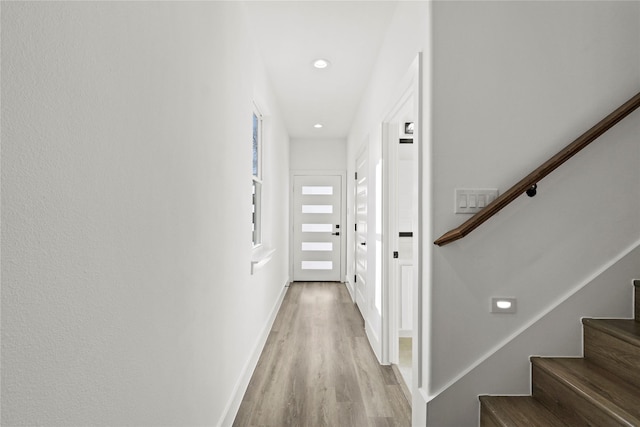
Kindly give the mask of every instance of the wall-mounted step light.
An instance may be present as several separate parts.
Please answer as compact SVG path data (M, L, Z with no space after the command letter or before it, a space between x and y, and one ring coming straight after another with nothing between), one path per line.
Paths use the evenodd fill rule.
M511 314L516 313L517 309L517 302L516 298L508 297L492 297L491 302L491 313L500 313Z

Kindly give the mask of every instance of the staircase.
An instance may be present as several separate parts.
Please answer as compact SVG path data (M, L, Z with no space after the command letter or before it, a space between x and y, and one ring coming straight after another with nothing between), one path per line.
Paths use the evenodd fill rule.
M480 396L481 408L481 427L531 426L640 426L640 279L633 282L635 287L635 319L583 319L584 345L584 358L554 358L532 357L532 396Z

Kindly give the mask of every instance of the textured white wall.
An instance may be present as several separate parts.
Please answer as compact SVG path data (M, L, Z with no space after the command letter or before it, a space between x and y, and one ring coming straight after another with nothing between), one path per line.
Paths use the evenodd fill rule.
M346 169L346 141L343 139L298 139L292 138L290 146L291 160L291 170L325 170L340 171Z
M268 103L270 96L253 58L242 6L231 2L52 2L2 4L2 425L217 425L220 421L287 278L288 140L273 106L269 120L272 146L265 152L265 193L274 198L266 205L267 237L277 250L271 262L251 277L250 186L251 99L258 96Z

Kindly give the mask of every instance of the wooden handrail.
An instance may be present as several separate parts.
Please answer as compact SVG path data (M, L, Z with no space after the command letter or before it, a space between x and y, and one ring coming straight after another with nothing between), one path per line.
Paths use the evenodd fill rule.
M436 240L434 244L442 246L462 238L493 216L518 197L576 154L640 106L640 93L638 93L570 144L505 192L468 220L458 227L449 231Z

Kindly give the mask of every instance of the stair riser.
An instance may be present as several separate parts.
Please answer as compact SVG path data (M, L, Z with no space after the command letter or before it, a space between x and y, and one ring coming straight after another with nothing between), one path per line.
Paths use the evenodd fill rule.
M635 282L634 280L635 288L634 296L635 298L635 320L640 321L640 281L636 280Z
M502 425L496 422L491 411L487 410L485 406L481 404L481 408L480 427L502 427Z
M568 387L560 380L556 377L541 369L534 364L532 367L532 394L551 411L568 425L579 425L605 427L624 426L612 418Z
M640 372L637 367L640 366L640 348L597 329L585 325L584 330L584 357L594 362L622 378L636 385L640 385Z

